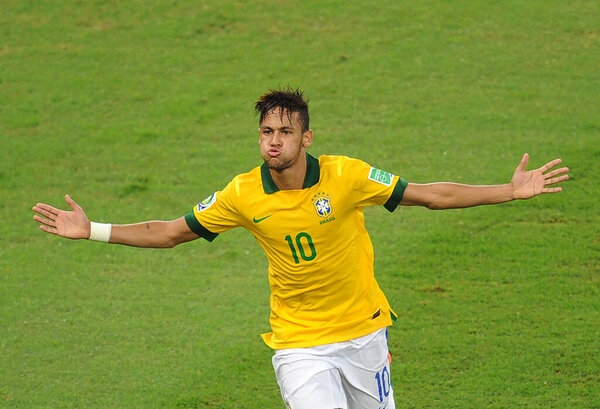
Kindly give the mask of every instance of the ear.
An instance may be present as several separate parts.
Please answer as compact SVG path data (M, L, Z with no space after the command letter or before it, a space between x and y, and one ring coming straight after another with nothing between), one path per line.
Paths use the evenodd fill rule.
M305 148L309 147L312 143L313 139L313 131L310 129L308 130L302 134L302 146Z

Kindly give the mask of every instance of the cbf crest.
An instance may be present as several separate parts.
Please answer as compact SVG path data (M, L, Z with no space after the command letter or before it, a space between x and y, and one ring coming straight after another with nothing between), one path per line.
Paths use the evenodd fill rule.
M312 201L313 205L318 216L327 220L321 220L320 224L326 223L335 220L335 219L332 215L333 210L330 195L323 192L319 192L313 196Z
M320 217L327 218L332 213L332 209L331 202L329 195L325 193L317 193L313 198L312 202L315 209L317 213Z

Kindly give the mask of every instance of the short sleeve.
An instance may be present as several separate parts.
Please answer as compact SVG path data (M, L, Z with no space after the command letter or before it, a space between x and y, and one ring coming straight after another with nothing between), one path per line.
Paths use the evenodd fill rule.
M346 158L343 167L343 173L346 186L349 188L349 194L355 205L359 207L373 205L382 205L390 212L394 211L402 199L406 187L408 182L402 178L389 172L374 167L361 160Z
M232 182L221 191L217 191L201 202L197 204L191 212L185 215L185 219L190 229L200 236L209 241L213 241L219 234L241 225L240 216L236 209L235 199L232 194Z

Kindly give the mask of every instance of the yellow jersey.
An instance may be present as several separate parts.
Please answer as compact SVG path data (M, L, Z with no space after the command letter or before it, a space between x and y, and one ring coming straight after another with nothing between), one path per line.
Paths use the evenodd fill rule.
M372 243L364 225L363 207L371 205L383 205L392 212L401 200L407 183L404 179L373 167L362 161L341 156L321 156L317 159L307 153L307 169L303 188L298 190L278 190L266 164L235 177L222 191L217 191L184 217L191 230L210 241L219 234L236 227L243 227L252 233L265 252L269 263L268 274L271 291L270 300L270 324L272 332L262 335L266 344L275 349L306 347L344 341L362 336L389 325L395 317L384 294L374 278Z

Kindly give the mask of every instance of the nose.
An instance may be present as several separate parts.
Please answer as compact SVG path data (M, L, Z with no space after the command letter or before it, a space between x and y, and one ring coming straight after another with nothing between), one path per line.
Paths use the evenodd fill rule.
M274 131L271 140L271 146L280 146L281 144L281 136L280 132Z

